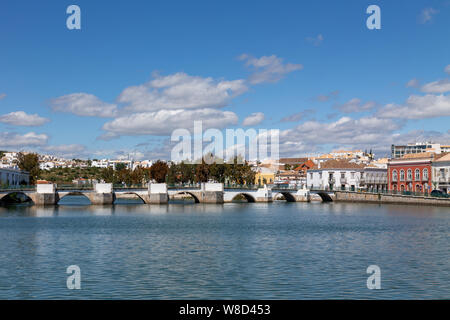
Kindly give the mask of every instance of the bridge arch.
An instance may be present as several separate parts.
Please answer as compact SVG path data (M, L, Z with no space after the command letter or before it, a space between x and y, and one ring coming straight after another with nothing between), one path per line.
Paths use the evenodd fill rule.
M247 202L251 203L256 202L255 198L251 195L247 193L241 192L243 193L239 193L235 195L234 195L231 201L233 201L239 196L243 196L247 201Z
M26 202L33 203L33 201L31 197L24 192L20 191L11 191L11 192L0 195L0 204L7 204L22 203ZM16 197L12 195L21 195L18 197L19 199L15 199ZM22 202L20 199L23 199Z
M296 200L294 196L289 192L277 192L273 198L275 201L280 194L283 195L283 196L287 202L296 202Z
M120 195L134 195L145 204L146 202L146 201L141 195L136 192L128 191L130 192L124 192L119 194L115 194L114 201L115 204L116 200L121 199Z
M179 194L189 195L193 198L195 203L200 203L200 201L196 195L188 191L182 191L178 192L174 195L181 195Z
M317 193L321 198L323 203L324 202L332 202L333 200L329 194L325 192L317 192Z
M61 200L68 196L82 196L87 199L89 200L89 204L92 204L92 202L88 194L87 194L83 192L77 191L73 191L65 193L61 194L59 191L56 203L59 204Z

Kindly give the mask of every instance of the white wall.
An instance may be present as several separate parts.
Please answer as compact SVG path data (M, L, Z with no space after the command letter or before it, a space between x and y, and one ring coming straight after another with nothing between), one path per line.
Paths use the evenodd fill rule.
M165 183L151 183L148 188L149 192L149 193L154 194L163 194L167 193L167 184Z
M111 193L113 190L112 183L96 183L94 189L95 187L95 192L100 193Z
M359 171L348 169L326 169L322 170L309 170L307 173L307 186L310 190L312 188L319 189L323 189L329 187L329 178L331 173L333 173L334 182L333 189L340 189L342 184L345 184L345 188L350 188L353 184L355 187L355 189L360 187L359 182L361 178L361 172ZM341 174L344 173L344 178L347 181L341 181ZM312 179L310 178L312 173ZM353 177L351 176L353 172ZM319 174L322 173L322 176Z

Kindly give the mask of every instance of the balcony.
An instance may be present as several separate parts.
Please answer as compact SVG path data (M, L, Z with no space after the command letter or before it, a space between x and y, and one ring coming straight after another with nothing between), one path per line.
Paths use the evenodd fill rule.
M340 181L340 183L343 184L347 184L347 178L342 178L341 176Z
M428 176L422 176L422 181L428 181Z

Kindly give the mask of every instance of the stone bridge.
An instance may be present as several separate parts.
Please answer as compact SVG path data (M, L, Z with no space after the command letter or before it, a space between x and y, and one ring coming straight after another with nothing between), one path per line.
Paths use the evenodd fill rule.
M163 183L157 184L150 183L147 189L113 189L112 184L96 184L93 190L84 190L80 189L68 190L58 190L54 184L41 184L37 185L36 190L13 190L0 192L0 200L9 194L19 192L24 194L30 198L35 205L55 205L66 196L71 195L81 195L87 197L93 205L102 205L113 204L116 199L124 197L131 194L137 196L146 204L165 204L176 195L184 194L192 196L196 203L213 203L217 204L231 202L239 196L243 197L249 202L271 202L281 194L289 202L306 202L310 201L310 191L306 189L295 190L285 189L271 189L266 186L258 189L224 189L224 185L219 183L203 183L200 188L174 188L168 189L166 184ZM315 192L321 197L323 201L332 201L329 193L322 191Z

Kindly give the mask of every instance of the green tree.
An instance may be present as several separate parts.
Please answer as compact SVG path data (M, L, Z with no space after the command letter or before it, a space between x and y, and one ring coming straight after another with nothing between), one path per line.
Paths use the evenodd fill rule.
M39 159L38 154L34 153L30 153L26 154L22 153L18 153L18 165L20 169L29 172L30 178L30 184L35 184L36 180L39 178L40 172L39 163Z
M168 173L168 168L169 170L167 163L160 160L158 160L152 165L150 169L151 171L151 178L155 180L157 183L161 183L165 182L167 173Z
M120 171L123 169L126 169L126 164L121 162L119 164L118 162L115 166L115 170Z
M207 182L209 179L209 172L208 163L207 165L203 159L202 162L202 163L196 165L195 172L195 182Z

